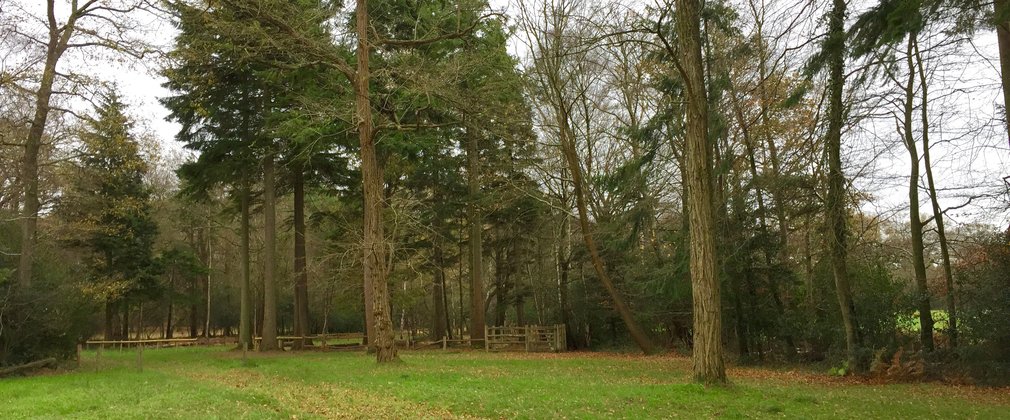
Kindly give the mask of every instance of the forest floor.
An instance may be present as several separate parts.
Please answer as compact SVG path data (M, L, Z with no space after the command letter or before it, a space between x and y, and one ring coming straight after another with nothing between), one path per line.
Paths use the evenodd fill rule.
M239 353L220 348L149 349L143 352L143 370L138 372L136 353L128 351L85 352L80 369L0 381L0 418L332 418L771 418L1010 418L1010 390L936 384L874 385L809 372L756 368L730 368L732 385L724 388L707 388L690 382L690 360L679 356L637 356L603 353L530 354L471 351L429 351L401 352L402 363L378 366L369 355L357 352L317 352L253 354L244 363Z

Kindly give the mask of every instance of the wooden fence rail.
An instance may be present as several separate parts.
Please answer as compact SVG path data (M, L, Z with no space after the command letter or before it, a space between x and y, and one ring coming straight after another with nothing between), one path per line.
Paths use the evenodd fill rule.
M401 335L397 341L398 346L409 349L417 345L424 347L433 345L448 349L452 343L469 347L482 341L486 351L511 350L522 350L528 352L553 351L565 351L567 344L564 324L547 326L519 326L485 327L485 340L465 338L451 339L444 337L435 341L415 342L410 335ZM120 340L91 340L84 342L83 348L97 348L100 354L102 350L120 348L169 347L236 343L237 337L226 337L224 342L221 338L212 339L198 338ZM333 345L341 346L341 344L331 342L339 340L350 341L342 346L360 346L364 344L365 337L364 333L333 333L301 336L277 336L278 347L282 349L289 345L293 346L296 341L302 340L309 346L329 347ZM254 344L258 345L262 341L262 337L253 337Z
M217 337L209 339L203 338L150 339L118 340L88 340L83 343L84 348L96 348L100 350L108 348L165 347L201 345L228 344L237 342L237 337ZM283 346L298 340L304 340L313 345L318 340L323 347L327 346L327 341L345 340L354 341L353 345L361 345L364 341L364 333L333 333L327 334L296 336L277 336L278 345ZM263 337L253 337L253 341L257 344L261 341Z
M130 340L91 340L84 342L85 346L96 346L100 348L111 347L127 348L132 347L138 347L142 346L149 347L178 346L196 345L201 340L197 338L189 338L187 339L152 339Z
M294 342L301 340L310 346L314 346L317 340L323 348L329 345L328 340L347 340L356 341L350 345L363 345L365 337L363 333L333 333L331 334L308 335L302 336L277 336L278 348L282 349L289 344L293 346ZM262 337L253 337L254 344L262 341Z

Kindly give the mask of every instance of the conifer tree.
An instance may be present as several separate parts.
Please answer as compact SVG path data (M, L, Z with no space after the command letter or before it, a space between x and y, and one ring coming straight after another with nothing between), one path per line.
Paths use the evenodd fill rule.
M151 298L157 293L156 272L153 255L153 245L158 231L151 214L151 192L143 181L149 167L140 155L138 144L131 132L132 123L125 113L125 106L115 91L105 94L97 110L97 117L89 121L80 136L83 154L74 170L75 174L60 206L59 212L70 228L68 242L87 251L89 275L97 293L106 303L105 333L107 338L113 337L113 316L118 304L127 312L129 300L134 297Z

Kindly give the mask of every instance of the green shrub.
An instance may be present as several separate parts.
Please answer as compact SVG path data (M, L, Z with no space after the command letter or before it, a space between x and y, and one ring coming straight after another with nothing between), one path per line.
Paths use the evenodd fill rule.
M993 348L995 358L1010 362L1010 319L1010 234L1004 233L983 239L979 248L970 254L963 267L958 271L960 311L960 333L966 344Z
M957 270L959 311L959 328L960 347L958 351L972 378L981 383L1010 383L1010 306L1010 231L981 238L977 248L966 254Z
M75 355L77 343L91 335L95 328L95 314L99 312L97 307L77 285L76 277L77 267L72 257L56 251L46 243L40 243L37 253L33 283L27 289L17 284L15 271L11 268L16 262L15 258L0 259L0 366L20 364L49 357L65 359ZM0 233L8 233L12 224L0 225ZM0 237L0 242L9 242L11 236Z
M0 365L14 365L50 357L65 359L72 357L75 353L77 344L94 331L92 316L97 308L75 288L69 285L37 284L26 290L19 290L8 282L3 289L6 306L0 317L3 324L3 331L0 335Z

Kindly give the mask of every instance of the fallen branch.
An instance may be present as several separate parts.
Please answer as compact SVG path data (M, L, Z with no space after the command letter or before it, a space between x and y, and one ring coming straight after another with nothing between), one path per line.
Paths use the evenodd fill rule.
M23 371L31 370L51 366L55 366L58 360L54 358L47 358L21 365L5 368L0 371L0 377L4 377L19 373Z

